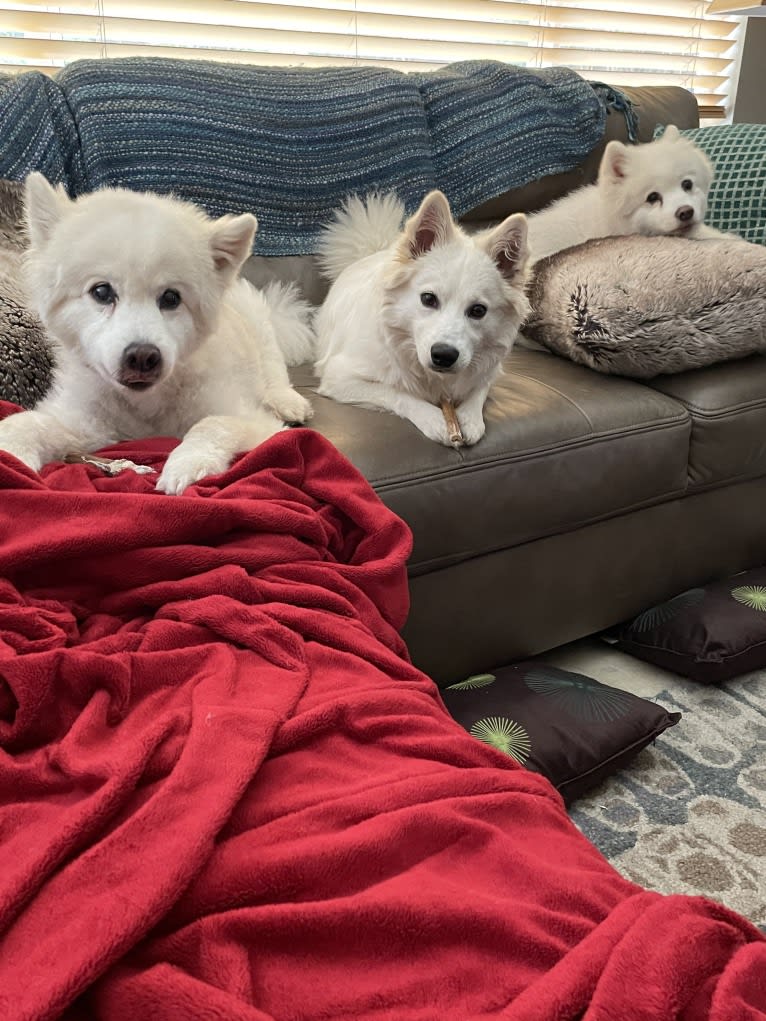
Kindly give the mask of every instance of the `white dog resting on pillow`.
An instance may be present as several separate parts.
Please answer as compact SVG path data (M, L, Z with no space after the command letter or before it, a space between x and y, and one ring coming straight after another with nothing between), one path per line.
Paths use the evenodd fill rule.
M608 143L602 157L596 183L579 188L528 218L530 257L535 262L559 251L598 237L629 235L672 235L698 239L723 236L704 224L708 193L713 176L713 167L705 154L690 140L682 137L675 126L669 125L659 139L642 145L628 146L614 139Z
M237 453L250 449L286 426L286 422L305 422L311 415L310 403L290 386L286 364L308 360L313 346L308 307L289 288L271 287L260 292L236 276L251 250L258 221L250 214L211 220L197 207L173 198L108 188L73 201L39 174L31 174L26 183L26 211L30 241L26 270L30 302L45 326L56 353L52 391L34 408L0 421L0 446L35 470L69 452L88 453L120 440L165 435L183 438L168 458L156 488L175 495L202 477L223 472Z
M322 237L320 257L325 275L334 282L316 318L319 393L346 403L356 403L386 410L410 421L429 438L446 445L457 442L473 445L485 434L483 411L488 392L530 308L524 290L527 260L526 219L515 213L493 229L470 237L453 221L448 201L440 191L431 191L403 227L404 207L395 195L350 198ZM454 442L440 407L443 400L455 406L461 437Z

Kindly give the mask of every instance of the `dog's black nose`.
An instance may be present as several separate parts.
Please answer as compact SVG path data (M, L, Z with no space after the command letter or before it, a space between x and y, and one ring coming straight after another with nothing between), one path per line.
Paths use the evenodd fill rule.
M432 347L430 352L432 365L438 370L443 370L451 368L459 358L459 351L451 345L444 343L436 343Z
M124 350L122 357L122 367L130 372L145 376L155 376L159 372L162 362L162 356L158 347L149 343L133 343Z
M693 219L694 211L692 207L688 205L685 205L676 210L676 218L685 223Z
M137 342L129 345L123 350L119 372L117 378L119 383L132 390L140 391L149 389L161 377L162 361L162 354L157 346L151 343Z

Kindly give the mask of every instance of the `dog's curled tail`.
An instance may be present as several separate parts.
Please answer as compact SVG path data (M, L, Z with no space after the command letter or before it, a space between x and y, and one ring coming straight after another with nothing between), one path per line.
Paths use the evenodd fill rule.
M317 255L322 274L332 282L349 266L370 255L387 248L399 234L404 216L404 205L395 193L390 192L385 194L373 193L363 197L354 195L347 198L340 210L336 211L334 221L325 227L320 237Z
M315 354L315 340L311 323L312 308L300 295L295 285L272 281L263 288L263 296L269 308L274 330L279 347L287 365L293 366L313 361Z

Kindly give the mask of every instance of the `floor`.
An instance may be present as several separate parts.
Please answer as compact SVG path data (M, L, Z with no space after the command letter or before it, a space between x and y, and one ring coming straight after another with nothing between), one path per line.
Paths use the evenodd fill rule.
M550 652L540 659L652 700L682 714L682 720L637 756L630 765L576 802L571 809L572 819L622 874L644 886L666 893L700 894L722 902L761 925L766 925L766 670L746 674L719 685L701 685L632 658L599 639L587 639Z
M541 659L558 667L591 676L603 683L629 691L644 698L653 699L677 679L677 675L668 672L623 653L600 638L587 638L546 653Z

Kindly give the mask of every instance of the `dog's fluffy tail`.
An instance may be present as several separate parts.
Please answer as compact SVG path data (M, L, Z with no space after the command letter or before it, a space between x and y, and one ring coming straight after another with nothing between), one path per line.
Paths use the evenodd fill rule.
M269 309L278 344L288 366L293 366L312 361L315 356L315 346L314 335L311 323L312 313L311 307L300 295L295 285L272 281L261 290Z
M320 239L317 255L322 274L332 282L349 266L365 257L387 248L400 232L404 215L404 205L395 193L378 194L374 193L362 198L355 195L348 198L335 214L335 220L325 228Z

